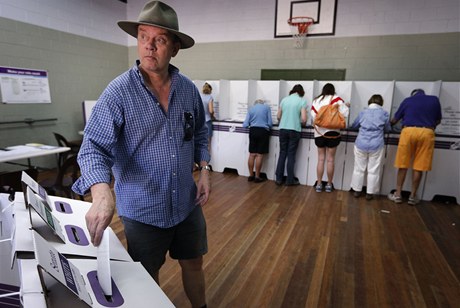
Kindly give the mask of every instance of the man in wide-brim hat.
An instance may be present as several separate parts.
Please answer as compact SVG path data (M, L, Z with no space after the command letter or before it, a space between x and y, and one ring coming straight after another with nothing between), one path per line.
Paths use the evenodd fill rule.
M193 307L206 307L203 256L207 251L206 223L201 207L207 202L210 192L208 163L210 159L207 143L207 129L205 125L205 115L199 92L191 80L181 74L170 62L180 49L191 48L195 41L189 36L180 32L176 13L170 6L158 1L151 1L144 6L137 21L119 21L118 26L129 34L137 38L138 53L139 59L131 69L114 79L102 93L93 110L84 132L84 138L79 154L78 161L81 168L81 176L72 187L79 195L91 190L93 203L86 216L87 226L93 245L99 245L103 231L110 223L116 208L123 222L129 253L135 261L140 261L154 279L159 283L159 272L168 251L171 257L178 260L181 267L185 291ZM200 167L200 176L196 185L191 171L196 162ZM110 188L111 174L115 177L116 206Z

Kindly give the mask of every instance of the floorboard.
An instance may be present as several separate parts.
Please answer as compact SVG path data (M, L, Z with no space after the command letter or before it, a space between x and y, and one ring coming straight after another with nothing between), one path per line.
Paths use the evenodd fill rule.
M213 172L212 177L212 194L204 209L207 222L209 251L204 260L207 299L208 307L445 307L460 307L460 206L422 201L419 205L394 204L383 196L369 201L364 198L354 198L351 193L342 191L316 193L312 187L300 185L295 187L277 186L272 180L261 183L247 182L247 178L233 174ZM182 287L180 269L177 262L168 258L160 273L161 288L177 307L190 307ZM116 216L111 225L124 244L123 226Z

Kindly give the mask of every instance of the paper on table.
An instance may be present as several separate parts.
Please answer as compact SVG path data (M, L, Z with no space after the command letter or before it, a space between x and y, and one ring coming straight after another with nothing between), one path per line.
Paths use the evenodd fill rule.
M102 239L100 244L97 249L97 274L98 280L103 291L105 296L112 296L111 270L110 267L110 250L109 246L110 238L110 233L107 227L104 231Z

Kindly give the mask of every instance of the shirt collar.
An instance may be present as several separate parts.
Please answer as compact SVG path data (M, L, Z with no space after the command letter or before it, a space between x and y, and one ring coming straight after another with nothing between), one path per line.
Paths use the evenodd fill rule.
M171 64L169 64L168 70L171 77L171 87L172 89L175 84L175 82L179 73L179 69L173 65ZM133 69L136 73L141 83L145 86L144 79L139 69L140 61L141 60L136 60L135 64L133 68Z
M370 109L376 109L381 108L383 107L379 105L374 103L372 103L367 107Z

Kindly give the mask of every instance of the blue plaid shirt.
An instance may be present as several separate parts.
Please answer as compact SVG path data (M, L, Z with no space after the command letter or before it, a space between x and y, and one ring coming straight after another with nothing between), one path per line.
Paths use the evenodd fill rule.
M115 178L115 190L118 215L144 223L163 228L174 226L183 221L196 206L195 199L197 190L193 177L192 170L194 162L209 161L210 157L207 147L207 134L204 111L199 91L191 80L179 73L177 68L170 64L171 85L168 112L164 112L155 96L146 86L139 70L137 61L135 66L112 81L101 95L92 112L84 131L84 139L78 157L78 161L81 168L81 177L73 184L73 189L76 193L83 194L89 190L91 186L97 183L111 183L111 170ZM186 120L186 113L190 113L194 120L193 138L189 141L184 140Z

